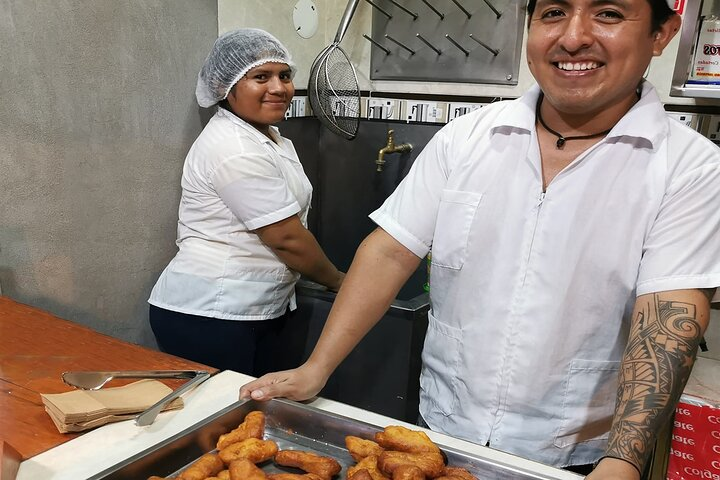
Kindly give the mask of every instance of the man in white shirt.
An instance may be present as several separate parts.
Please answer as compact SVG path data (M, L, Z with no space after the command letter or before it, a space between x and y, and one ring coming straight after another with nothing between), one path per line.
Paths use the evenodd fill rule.
M540 0L529 2L528 66L539 84L518 100L494 104L453 121L431 140L397 190L371 217L380 227L362 243L311 358L298 369L270 374L241 388L241 395L263 400L281 395L300 400L316 394L339 363L381 316L406 280L432 246L431 303L421 378L421 415L430 428L562 468L599 462L588 479L638 479L642 475L659 429L668 422L688 376L709 317L709 304L720 281L720 152L710 141L667 117L653 87L641 78L652 57L660 54L679 29L680 19L663 0Z

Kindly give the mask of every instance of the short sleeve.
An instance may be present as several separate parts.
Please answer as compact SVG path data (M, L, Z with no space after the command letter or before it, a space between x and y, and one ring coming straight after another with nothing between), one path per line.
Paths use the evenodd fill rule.
M715 161L709 164L699 166L681 175L670 183L656 218L646 239L638 277L637 290L638 295L662 291L682 289L713 288L720 286L720 162ZM716 292L713 302L720 300L720 292Z
M391 236L419 257L424 257L431 247L441 194L448 177L445 159L449 158L447 126L433 137L416 159L408 174L378 210L370 214L370 218Z
M229 158L223 161L214 172L212 176L212 182L218 194L222 200L239 220L243 222L249 230L254 230L277 222L296 214L301 211L301 207L271 156L260 153L248 153Z

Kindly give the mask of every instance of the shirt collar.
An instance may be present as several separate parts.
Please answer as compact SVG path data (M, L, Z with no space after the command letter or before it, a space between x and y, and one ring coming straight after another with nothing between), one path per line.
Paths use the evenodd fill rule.
M259 142L276 145L274 142L254 127L230 111L229 111L222 107L218 106L217 115L227 118L232 122L255 137ZM270 129L271 133L279 142L283 142L283 138L280 134L279 129L275 126L271 124Z
M645 139L651 143L654 150L660 141L667 136L668 130L666 115L655 89L649 82L643 80L642 85L641 97L638 101L615 125L607 136L608 138L625 136L641 138ZM521 129L530 132L535 128L535 113L537 101L540 94L540 88L536 83L521 97L511 103L508 108L505 115L500 116L491 127L491 131L495 133L496 129L505 127Z

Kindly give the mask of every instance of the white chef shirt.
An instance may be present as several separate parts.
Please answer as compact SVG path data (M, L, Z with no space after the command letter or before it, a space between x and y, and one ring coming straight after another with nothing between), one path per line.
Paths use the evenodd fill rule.
M540 156L535 127L535 107L540 89L536 86L520 99L492 104L447 124L428 144L396 191L370 218L419 257L432 253L429 325L422 356L421 413L432 429L555 466L591 463L601 456L614 412L619 365L629 332L631 314L636 295L675 289L707 288L720 286L720 154L717 147L691 129L667 117L653 87L644 82L642 97L601 142L587 150L555 177L543 194Z
M277 144L226 109L219 109L194 143L186 158L183 173L177 237L178 252L163 272L151 293L149 303L162 308L183 313L232 320L258 320L276 318L295 306L294 286L300 275L289 269L253 231L297 214L306 227L312 187L304 171L291 141L281 136L275 127L271 127L271 133Z

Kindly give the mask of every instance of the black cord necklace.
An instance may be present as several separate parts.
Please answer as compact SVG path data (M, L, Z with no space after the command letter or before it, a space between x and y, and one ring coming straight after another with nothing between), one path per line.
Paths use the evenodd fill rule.
M544 95L540 93L536 107L536 118L545 130L557 137L556 146L557 149L562 149L567 141L572 140L590 139L607 135L612 130L610 129L595 134L576 136L565 136L550 128L543 120L540 110Z

